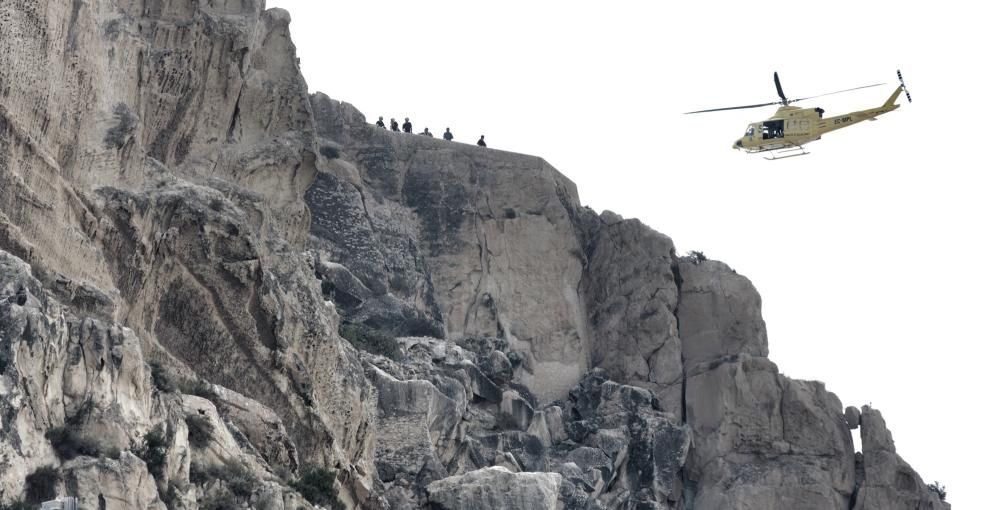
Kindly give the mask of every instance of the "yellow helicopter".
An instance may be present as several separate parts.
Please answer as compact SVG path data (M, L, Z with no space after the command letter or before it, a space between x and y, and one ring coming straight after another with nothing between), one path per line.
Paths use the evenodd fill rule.
M820 139L824 133L850 126L865 120L875 120L878 116L900 108L895 102L901 92L905 92L908 101L913 102L910 94L906 88L900 71L896 70L900 84L886 102L878 107L857 111L824 119L824 110L820 108L809 109L788 105L792 103L824 96L884 85L884 83L868 85L808 97L789 100L784 94L777 73L774 73L774 82L781 101L759 104L701 110L685 113L690 114L739 109L755 108L781 104L775 114L767 120L750 124L744 135L733 144L733 149L740 149L750 153L768 152L771 156L764 159L772 160L809 154L802 147L807 143Z

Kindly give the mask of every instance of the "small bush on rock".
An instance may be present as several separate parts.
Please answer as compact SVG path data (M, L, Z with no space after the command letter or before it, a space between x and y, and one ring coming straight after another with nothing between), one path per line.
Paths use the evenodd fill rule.
M167 393L177 390L177 385L173 378L161 364L157 362L150 362L149 365L151 370L152 380L155 387L161 391Z
M53 466L44 466L37 469L25 478L25 483L26 501L30 503L39 503L56 498L56 487L61 479L59 472Z
M144 435L142 444L132 450L134 454L145 462L150 473L157 479L162 479L167 457L168 444L163 434L158 431L150 431Z
M35 510L37 507L37 505L31 505L23 500L15 500L5 504L0 501L0 510Z
M211 384L203 380L187 379L178 383L178 389L184 394L197 396L215 402L216 396Z
M196 448L203 449L208 447L212 439L215 429L214 425L208 417L200 415L189 415L184 419L188 428L188 439L191 445Z
M70 427L64 426L50 429L46 432L45 436L50 442L61 460L69 460L81 455L95 457L109 456L106 448L93 438L82 435L80 432Z
M189 478L192 484L201 485L216 480L223 481L233 496L246 499L252 495L255 484L255 480L251 472L237 462L230 461L223 466L207 466L192 463Z
M946 486L942 485L937 481L932 484L927 484L928 490L937 494L941 502L946 502Z
M242 507L233 493L227 490L221 490L198 502L199 503L198 507L203 510L230 510Z
M690 260L696 265L707 260L707 258L702 252L698 251L689 251L686 257Z
M375 329L363 324L358 324L343 322L339 329L340 336L357 348L373 354L381 355L394 360L399 359L399 350L394 338L382 331Z
M326 468L313 466L305 469L300 478L290 483L291 487L297 490L305 499L318 506L325 506L334 510L343 510L344 506L337 497L337 491L335 487L336 478L334 473Z

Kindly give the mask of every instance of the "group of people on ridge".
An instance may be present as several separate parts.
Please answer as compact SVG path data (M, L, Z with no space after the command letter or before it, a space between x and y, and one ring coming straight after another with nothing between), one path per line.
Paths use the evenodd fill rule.
M402 125L402 132L412 134L412 124L407 116ZM389 128L391 131L398 132L400 131L400 126L396 119L391 118ZM447 141L452 141L454 137L449 128L447 128L442 138ZM385 129L387 128L381 115L375 125L379 128ZM429 132L429 128L425 127L424 131L418 134L424 136L433 137L433 134ZM487 147L483 136L482 134L476 145L483 147Z

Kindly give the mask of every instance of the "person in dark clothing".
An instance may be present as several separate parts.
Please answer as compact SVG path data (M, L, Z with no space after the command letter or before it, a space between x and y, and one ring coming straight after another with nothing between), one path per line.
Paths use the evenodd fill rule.
M394 119L391 119L390 125L391 131L398 132L400 131L398 122L393 118Z
M403 132L408 133L412 133L412 125L409 120L409 118L405 118L405 120L402 126Z
M487 146L484 139L484 135L481 135L481 136L478 142L477 141L477 145L483 147L487 147Z
M432 133L429 132L429 128L425 127L425 129L420 135L434 138L433 137Z
M452 141L453 140L453 136L451 132L450 133L450 128L446 128L446 132L443 135L444 140L448 141Z
M386 127L385 122L384 124L383 118L381 115L376 123L376 126L379 128L385 129Z

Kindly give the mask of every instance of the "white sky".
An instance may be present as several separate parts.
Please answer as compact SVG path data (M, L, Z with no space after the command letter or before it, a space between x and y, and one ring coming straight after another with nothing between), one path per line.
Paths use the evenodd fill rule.
M366 1L267 0L270 7L284 7L292 13L292 32L310 88L356 105L370 120L410 117L417 132L427 126L438 138L448 125L460 141L474 143L482 133L491 147L542 156L577 183L583 204L637 218L674 239L680 253L697 249L750 277L762 295L772 358L788 376L825 381L847 406L871 403L883 412L900 452L928 482L942 481L955 508L987 508L993 501L993 476L985 461L996 458L997 384L994 374L1000 337L995 319L1000 285L996 149L998 28L989 2L802 2L522 1ZM799 103L805 107L823 106L828 116L881 105L894 88L899 67L915 100L878 120L829 134L807 147L813 154L771 163L729 148L749 123L770 117L773 108L683 116L683 111L777 100L771 73L778 70L787 97L801 97L883 81L886 86Z

